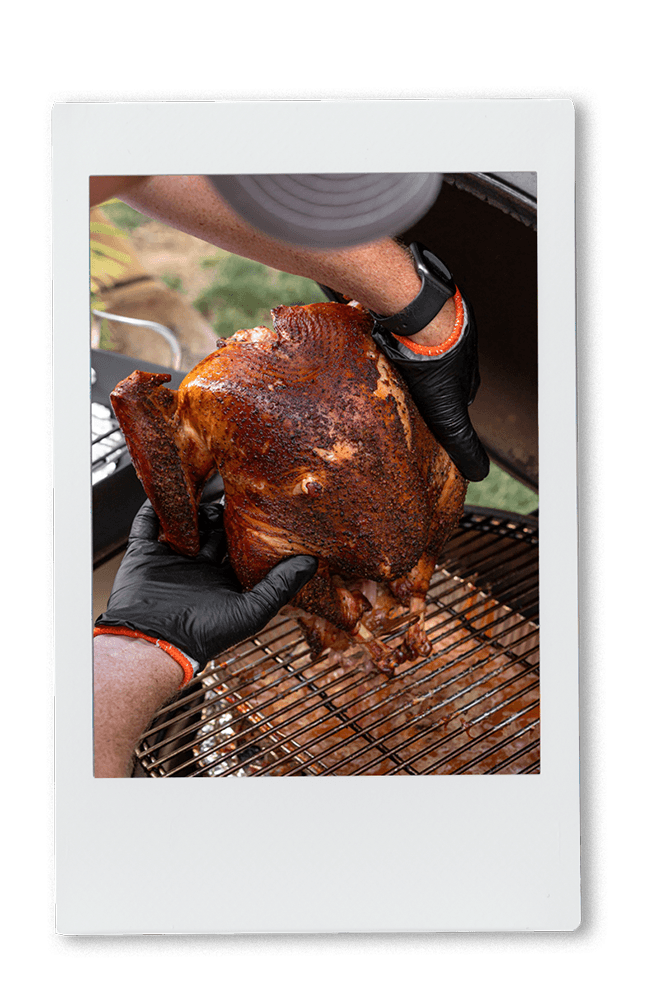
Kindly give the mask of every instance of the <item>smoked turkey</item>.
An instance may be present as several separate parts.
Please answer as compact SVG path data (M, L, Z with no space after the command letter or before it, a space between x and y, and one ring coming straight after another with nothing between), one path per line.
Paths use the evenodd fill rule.
M375 666L390 675L400 663L431 652L424 630L425 597L440 549L461 516L467 482L426 427L397 371L371 340L372 318L355 304L322 303L305 306L280 306L273 311L273 329L257 327L218 341L217 348L187 375L176 392L164 386L171 376L137 371L118 385L110 396L137 472L160 521L160 538L182 554L195 555L200 547L196 508L205 482L217 469L223 478L225 493L224 522L231 564L245 590L257 583L283 556L307 553L320 561L315 575L291 602L315 656L327 646L341 651L353 643L364 644ZM401 605L417 617L397 649L381 641L381 620Z

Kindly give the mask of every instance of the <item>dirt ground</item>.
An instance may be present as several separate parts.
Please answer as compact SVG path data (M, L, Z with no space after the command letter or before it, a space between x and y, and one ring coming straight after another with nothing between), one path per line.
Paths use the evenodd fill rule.
M130 238L142 266L153 275L160 277L164 276L179 277L182 281L184 298L191 303L205 289L209 286L214 276L214 271L202 268L200 263L202 259L222 253L214 246L197 238L159 223L151 221L133 230Z
M123 324L116 321L95 319L92 346L108 346L111 350L158 364L188 370L214 349L215 334L211 326L191 304L210 285L214 275L212 270L202 267L201 261L222 252L210 244L156 222L148 222L132 231L127 241L122 239L113 243L131 256L131 263L119 279L125 283L107 287L100 293L104 311L127 317L157 322L171 330L179 346L181 358L174 358L174 351L166 340L152 329ZM165 281L179 279L179 291ZM109 342L101 338L102 328L109 338Z

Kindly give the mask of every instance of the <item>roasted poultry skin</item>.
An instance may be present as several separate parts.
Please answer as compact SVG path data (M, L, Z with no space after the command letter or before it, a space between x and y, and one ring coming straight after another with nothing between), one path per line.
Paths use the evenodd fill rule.
M273 326L243 330L224 340L187 375L176 392L164 386L171 376L136 371L117 386L110 397L140 480L158 516L162 540L182 554L193 555L200 550L196 508L205 482L218 469L225 487L224 521L230 561L244 589L250 589L283 557L307 552L320 561L316 574L292 601L314 654L329 646L363 643L377 667L390 675L401 662L430 653L423 622L425 597L440 549L462 513L467 484L425 425L397 371L371 340L372 318L356 305L321 303L305 306L280 306L273 311ZM381 583L383 597L407 607L418 619L397 651L388 647L369 629L372 607L365 592L368 581Z

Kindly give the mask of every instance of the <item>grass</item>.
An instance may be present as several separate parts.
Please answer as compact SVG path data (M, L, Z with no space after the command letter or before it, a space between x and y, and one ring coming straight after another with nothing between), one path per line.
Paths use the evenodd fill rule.
M486 479L480 482L471 482L468 487L467 504L500 509L520 514L529 514L538 508L539 500L537 495L520 482L513 478L494 464L491 464L490 471Z
M128 233L142 225L151 221L148 217L138 212L119 200L115 199L102 204L101 210L113 224Z
M178 276L166 273L160 276L162 282L170 289L181 294L186 294L186 291L183 286L182 278Z
M258 325L271 325L271 309L280 304L293 305L326 301L325 295L313 281L273 269L238 256L221 252L217 255L204 259L203 266L215 269L215 280L194 302L194 306L212 325L217 336L228 337L238 330Z
M325 295L313 281L276 270L218 249L201 260L202 267L215 272L213 282L191 303L211 324L217 336L226 337L240 329L260 325L271 326L271 309L280 304L292 305L326 301ZM470 483L467 498L468 504L505 510L526 515L538 508L538 497L525 486L492 463L488 477L482 482ZM102 210L113 224L128 233L150 220L117 199L101 205ZM171 288L180 292L184 291L181 277L166 275L161 279Z

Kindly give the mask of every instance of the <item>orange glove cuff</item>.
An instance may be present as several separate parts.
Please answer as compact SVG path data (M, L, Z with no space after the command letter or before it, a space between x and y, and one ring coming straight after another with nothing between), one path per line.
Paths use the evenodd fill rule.
M119 626L96 626L93 633L93 637L104 634L119 635L142 639L159 647L180 665L185 675L179 687L180 691L194 676L194 667L188 657L180 649L165 641L148 635L139 631Z
M439 356L450 350L459 339L463 329L465 318L465 312L462 297L457 288L454 296L455 310L455 323L451 334L443 343L433 346L424 346L414 342L411 337L404 337L393 333L393 336L411 350L416 353L426 356Z

